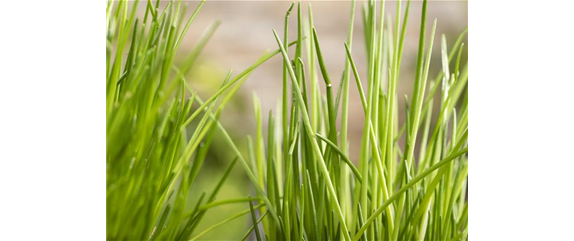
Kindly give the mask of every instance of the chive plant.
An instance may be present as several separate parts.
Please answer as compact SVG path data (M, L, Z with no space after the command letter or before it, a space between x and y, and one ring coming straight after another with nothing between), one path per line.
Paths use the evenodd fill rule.
M208 27L196 45L181 63L176 64L175 58L184 37L205 1L194 3L195 9L189 18L184 18L188 5L180 1L171 1L161 8L159 0L152 3L148 0L143 14L138 13L139 1L108 1L106 11L106 124L107 144L106 165L107 239L112 240L189 240L204 216L210 208L228 203L245 202L245 198L226 200L215 200L223 184L237 162L238 158L230 162L223 175L217 178L214 189L203 193L192 189L206 158L212 139L216 133L221 133L233 148L233 154L240 153L219 121L222 111L252 70L277 54L279 50L265 54L249 68L234 76L229 72L217 92L203 101L189 85L185 77L192 68L199 54L218 26L218 21ZM193 196L199 200L193 204L188 196ZM262 188L257 196L265 195ZM260 208L264 204L258 204L253 208Z
M408 0L403 16L400 0L397 4L394 25L385 15L385 3L371 0L363 5L362 18L367 56L366 66L356 66L352 53L355 1L351 2L347 41L342 47L346 51L345 68L339 80L331 79L323 57L318 31L314 28L311 5L305 17L300 4L292 4L286 14L283 38L273 31L279 49L265 54L250 67L236 75L230 70L217 91L204 100L189 86L185 76L192 68L200 52L217 27L217 22L210 26L193 49L179 65L174 60L184 37L205 1L198 2L190 18L185 18L186 3L172 1L160 10L159 3L147 0L142 19L137 13L138 1L107 2L106 76L107 168L107 237L111 240L195 240L237 218L249 215L252 225L240 239L264 240L467 240L468 208L466 199L468 134L467 64L462 60L464 30L449 49L444 35L440 39L441 71L429 80L432 49L434 45L436 20L431 24L429 36L426 17L427 1L423 2L414 81L399 77L410 5ZM277 54L283 58L282 97L278 114L268 113L268 130L263 129L264 114L255 95L254 102L257 131L253 138L248 137L247 156L237 147L219 120L224 107L252 71ZM202 193L193 188L206 157L211 141L216 133L223 137L235 157L216 181L215 189ZM350 158L348 136L350 91L358 91L364 116L360 154L357 161ZM255 196L216 201L217 194L237 162L254 186ZM196 228L210 208L231 203L246 203L246 209L202 230ZM414 82L411 97L404 96L406 118L400 121L397 88L399 80ZM296 11L297 31L293 42L289 43L288 25L292 11ZM358 68L367 69L367 76L359 76ZM294 56L289 56L287 48L295 45ZM189 195L197 197L198 202L190 203ZM361 78L366 79L367 87L363 88ZM323 91L319 81L326 83Z
M385 3L371 0L363 5L362 18L367 56L366 66L356 66L352 53L355 1L351 2L347 42L341 46L346 51L345 68L338 83L331 78L332 74L326 67L318 31L314 28L311 5L304 20L300 2L296 6L297 33L293 33L296 44L294 55L289 56L287 48L289 17L295 5L290 6L285 17L285 26L282 39L274 30L274 36L283 58L283 93L279 116L269 112L267 135L265 139L262 122L263 118L257 97L254 102L257 134L250 142L249 161L239 158L253 183L261 199L248 199L253 225L244 237L248 238L251 232L256 240L467 240L468 208L466 197L467 178L468 98L466 92L468 76L467 64L462 59L464 30L450 49L443 34L440 39L441 67L435 78L429 77L437 22L427 23L427 2L423 0L414 80L401 78L400 73L410 4L408 0L403 13L401 0L397 2L394 24L385 14ZM352 160L349 155L348 126L349 91L358 91L364 116L360 154L358 160ZM399 120L397 85L412 80L412 94L404 97L406 119ZM362 67L367 70L367 76L360 76L357 70ZM361 79L366 79L367 86L363 88ZM318 82L323 80L325 89Z

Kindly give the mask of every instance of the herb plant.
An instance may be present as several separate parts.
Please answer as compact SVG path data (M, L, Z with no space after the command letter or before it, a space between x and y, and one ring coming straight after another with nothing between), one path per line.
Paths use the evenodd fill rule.
M237 218L248 215L252 225L240 239L273 240L467 240L468 228L467 176L468 128L467 63L462 59L464 30L449 49L444 35L440 38L441 70L433 79L429 77L437 20L427 24L427 0L423 1L414 81L399 77L411 0L407 1L404 14L398 1L394 21L385 15L385 3L371 0L363 4L364 46L367 51L367 66L356 66L352 53L356 2L351 2L347 41L340 46L346 50L345 68L339 80L331 79L335 75L326 68L318 30L314 28L311 4L305 14L301 9L301 3L291 5L286 13L283 37L273 31L279 50L265 54L251 66L235 76L230 71L219 89L204 101L189 86L185 77L218 24L213 24L181 64L175 64L174 59L184 36L204 2L199 2L190 19L183 19L187 5L172 1L160 12L158 2L148 1L142 21L136 15L137 1L130 7L126 1L108 2L107 13L106 97L107 111L107 234L109 240L195 240ZM241 151L219 121L223 109L250 73L278 53L283 58L282 98L279 110L264 117L258 98L253 96L257 133L248 139L247 153ZM221 135L229 146L229 152L235 156L213 190L201 193L193 188L214 135ZM360 155L356 161L351 158L348 139L350 91L358 91L364 116ZM216 196L236 163L240 164L253 185L254 193L250 196L227 200L216 200ZM244 203L246 209L202 230L196 228L210 208L230 203ZM403 81L413 81L412 95L404 97L406 119L399 118L397 86ZM291 38L288 28L292 11L296 11L297 32ZM187 198L190 193L200 198L192 206ZM366 68L367 76L360 76L358 68ZM289 46L295 47L293 56L288 53ZM264 131L264 118L269 121Z
M262 229L253 228L257 238L299 240L462 240L467 238L468 204L466 200L467 165L468 105L466 90L468 75L466 64L461 59L464 31L449 52L445 36L441 38L442 71L433 79L428 80L436 23L436 19L428 36L426 14L428 2L423 2L414 85L411 97L405 96L406 120L399 122L397 87L410 5L408 0L404 15L401 20L401 1L397 2L394 26L389 19L385 21L385 4L370 0L363 8L365 46L367 50L367 89L363 88L352 54L352 46L355 5L353 0L347 40L344 46L346 53L346 66L339 83L334 83L325 65L318 34L313 25L311 6L306 22L302 20L301 3L297 4L297 45L294 56L289 56L285 46L288 35L288 20L293 4L287 13L283 40L273 31L284 60L283 93L280 119L270 113L268 134L265 141L260 126L252 150L252 169L248 171L255 185L266 190L259 213L262 218ZM360 156L357 167L349 156L348 129L349 91L359 91L364 117ZM324 95L318 83L321 79L325 85ZM252 213L253 222L258 223L257 215ZM438 102L438 114L432 107ZM349 87L353 78L356 88ZM261 114L256 110L256 118L261 119ZM335 94L334 84L340 85Z

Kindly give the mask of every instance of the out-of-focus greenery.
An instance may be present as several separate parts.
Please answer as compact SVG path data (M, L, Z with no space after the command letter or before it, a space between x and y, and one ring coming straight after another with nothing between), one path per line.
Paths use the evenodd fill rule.
M245 190L244 179L233 168L237 162L233 160L236 153L231 152L215 153L218 157L228 160L218 162L217 168L204 169L204 163L215 155L210 151L212 145L233 144L218 120L224 108L246 77L253 69L278 52L263 56L255 65L235 76L230 71L204 102L190 86L185 77L195 64L199 54L218 25L217 21L207 29L194 49L181 61L174 61L184 37L205 1L192 3L196 7L189 19L184 17L189 3L171 1L161 9L159 1L143 3L145 10L143 16L138 15L138 1L109 1L107 5L106 66L107 181L107 239L112 240L188 240L197 230L225 218L239 207L233 203L246 201L231 199L240 195L239 190ZM242 234L246 228L245 219L228 225L228 232L219 235L209 234L213 238L230 238L238 229ZM229 184L222 185L228 177L235 180ZM197 179L201 175L208 175L209 179ZM222 131L227 138L220 136Z
M196 11L184 27L180 15L180 5L167 7L162 11L148 2L144 18L140 19L136 15L138 2L128 7L128 1L120 1L116 3L109 1L107 9L106 93L107 114L107 238L113 240L173 239L187 237L194 226L193 219L184 216L193 207L188 207L187 196L201 165L192 165L187 161L199 145L199 138L204 136L203 132L211 129L204 120L191 133L187 133L184 125L191 111L193 101L185 92L183 74L172 76L172 63L182 38L203 2L198 6Z

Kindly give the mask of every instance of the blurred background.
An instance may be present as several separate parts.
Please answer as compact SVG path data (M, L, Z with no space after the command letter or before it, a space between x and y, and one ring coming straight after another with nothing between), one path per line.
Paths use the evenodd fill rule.
M237 74L255 62L266 51L272 51L278 48L272 33L273 28L282 36L285 13L290 5L290 1L210 1L206 2L193 23L180 49L181 59L193 49L205 29L215 21L221 21L219 27L200 55L197 63L187 78L190 84L202 98L212 95L221 84L227 72L231 69ZM255 134L255 124L253 116L252 93L256 94L261 100L264 125L267 126L266 115L271 109L275 110L281 98L282 72L282 59L278 54L255 70L226 108L221 118L222 123L238 144L245 144L247 135ZM345 50L343 45L346 40L351 1L304 1L302 5L303 16L307 15L308 4L312 4L314 23L317 30L327 67L337 87L345 62ZM467 1L429 1L427 16L428 36L433 19L438 19L437 27L429 77L435 77L440 67L440 35L445 33L448 44L452 44L467 25ZM412 1L410 8L398 91L400 114L404 112L403 96L410 93L414 79L418 42L422 1ZM216 134L209 156L200 175L198 184L191 193L190 199L194 204L202 190L210 190L233 157L224 152L229 148ZM363 115L358 93L352 79L350 89L349 118L349 136L351 157L358 157L362 127ZM362 21L362 6L365 1L357 1L354 26L353 55L361 76L366 76L366 60ZM225 185L218 199L244 197L254 192L240 165L236 165L234 171ZM204 236L202 240L231 240L242 236L250 225L250 218L246 215ZM216 207L208 212L204 221L197 230L201 231L231 214L249 208L245 203ZM386 1L386 15L394 18L396 11L396 1ZM294 37L296 30L296 12L294 8L290 20L290 36ZM188 1L188 16L192 13L198 3L194 1ZM465 56L468 43L465 36ZM407 2L403 2L403 12Z

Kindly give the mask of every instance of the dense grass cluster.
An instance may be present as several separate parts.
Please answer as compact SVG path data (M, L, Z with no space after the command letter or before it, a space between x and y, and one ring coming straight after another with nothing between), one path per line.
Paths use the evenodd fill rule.
M398 122L397 87L410 1L402 21L399 1L394 27L389 19L385 28L384 5L377 6L377 2L371 1L364 7L365 44L368 55L367 93L364 89L351 54L355 3L352 3L348 39L346 44L347 64L336 95L324 62L317 33L313 26L311 11L307 22L303 22L299 3L297 10L297 47L293 58L289 57L283 42L274 31L283 56L285 73L281 120L274 123L278 128L273 127L274 115L269 116L270 125L266 146L260 133L255 140L253 173L259 178L253 181L267 192L259 194L266 205L259 212L272 217L263 219L263 230L268 239L328 240L332 239L375 240L445 240L466 238L467 204L465 200L467 172L466 156L467 148L467 99L464 93L467 82L467 68L460 69L462 48L461 37L449 54L444 36L441 43L443 64L442 71L433 82L427 83L436 22L432 26L430 37L426 37L426 15L427 1L423 3L418 57L412 98L406 97L406 119L402 124ZM347 138L348 108L351 74L360 95L365 117L358 168L349 159ZM434 98L440 105L435 124L431 126ZM325 84L326 99L321 93L318 83L319 71ZM287 83L290 79L293 99L288 100ZM405 140L403 148L398 141L403 135ZM439 96L434 95L440 85L442 89ZM452 72L448 69L452 61L455 67ZM337 129L339 111L341 128ZM304 41L303 35L311 37Z
M219 96L215 96L203 103L198 96L187 88L184 76L191 68L199 53L217 25L213 24L180 66L174 66L174 59L183 38L204 2L200 3L189 19L183 19L186 5L170 3L161 13L158 9L159 2L154 5L148 2L143 20L136 18L137 1L128 9L128 1L121 1L116 4L109 2L107 12L107 136L107 238L113 240L175 240L188 239L208 208L199 204L193 208L194 219L185 213L190 209L187 198L200 170L216 128L219 114L229 99L225 98L217 109L214 104ZM209 193L204 193L204 200L211 202L221 188L221 184ZM209 114L204 114L191 132L187 132L187 126L204 111ZM204 104L192 111L193 103ZM232 95L238 88L234 88L226 96ZM221 178L220 184L226 179L226 175Z
M385 16L385 2L370 1L364 4L362 14L367 61L367 66L356 66L352 53L355 1L351 1L347 43L340 45L346 52L345 69L338 82L332 80L324 62L318 31L314 28L311 5L306 13L301 11L301 4L292 4L286 14L283 38L273 31L279 50L263 55L256 63L235 76L230 71L218 91L204 101L189 86L185 78L218 23L213 24L182 64L174 65L174 59L183 38L204 2L200 2L189 19L184 19L186 4L171 1L161 12L158 3L147 3L143 20L138 19L136 12L137 1L130 7L126 1L108 2L107 17L107 235L109 240L194 240L238 217L250 215L253 224L240 239L299 240L466 240L468 223L467 178L468 99L466 94L468 75L467 64L462 60L464 30L450 49L443 35L440 42L442 71L429 80L432 52L437 21L429 27L426 19L427 1L423 2L415 76L414 80L399 78L407 22L409 18L410 0L402 13L401 1L397 2L395 21ZM218 120L223 109L251 71L278 53L283 59L283 93L279 113L270 112L265 118L258 99L253 97L257 132L249 139L246 153L239 149ZM212 191L201 193L193 188L214 134L223 136L235 158L226 169L224 175L213 180L218 183ZM359 158L354 162L350 156L348 136L350 91L358 91L364 115L362 138ZM227 200L215 200L216 196L236 163L240 164L253 185L254 193L250 196ZM210 208L229 203L244 203L246 209L204 230L196 228ZM413 81L412 95L404 97L406 118L399 120L398 81ZM296 11L297 31L292 38L287 31L292 11ZM199 196L198 202L189 205L189 194ZM357 68L365 68L368 76L360 76ZM289 56L288 46L294 46L294 55ZM263 120L268 119L267 130L263 126ZM367 86L363 88L361 79L366 80Z

